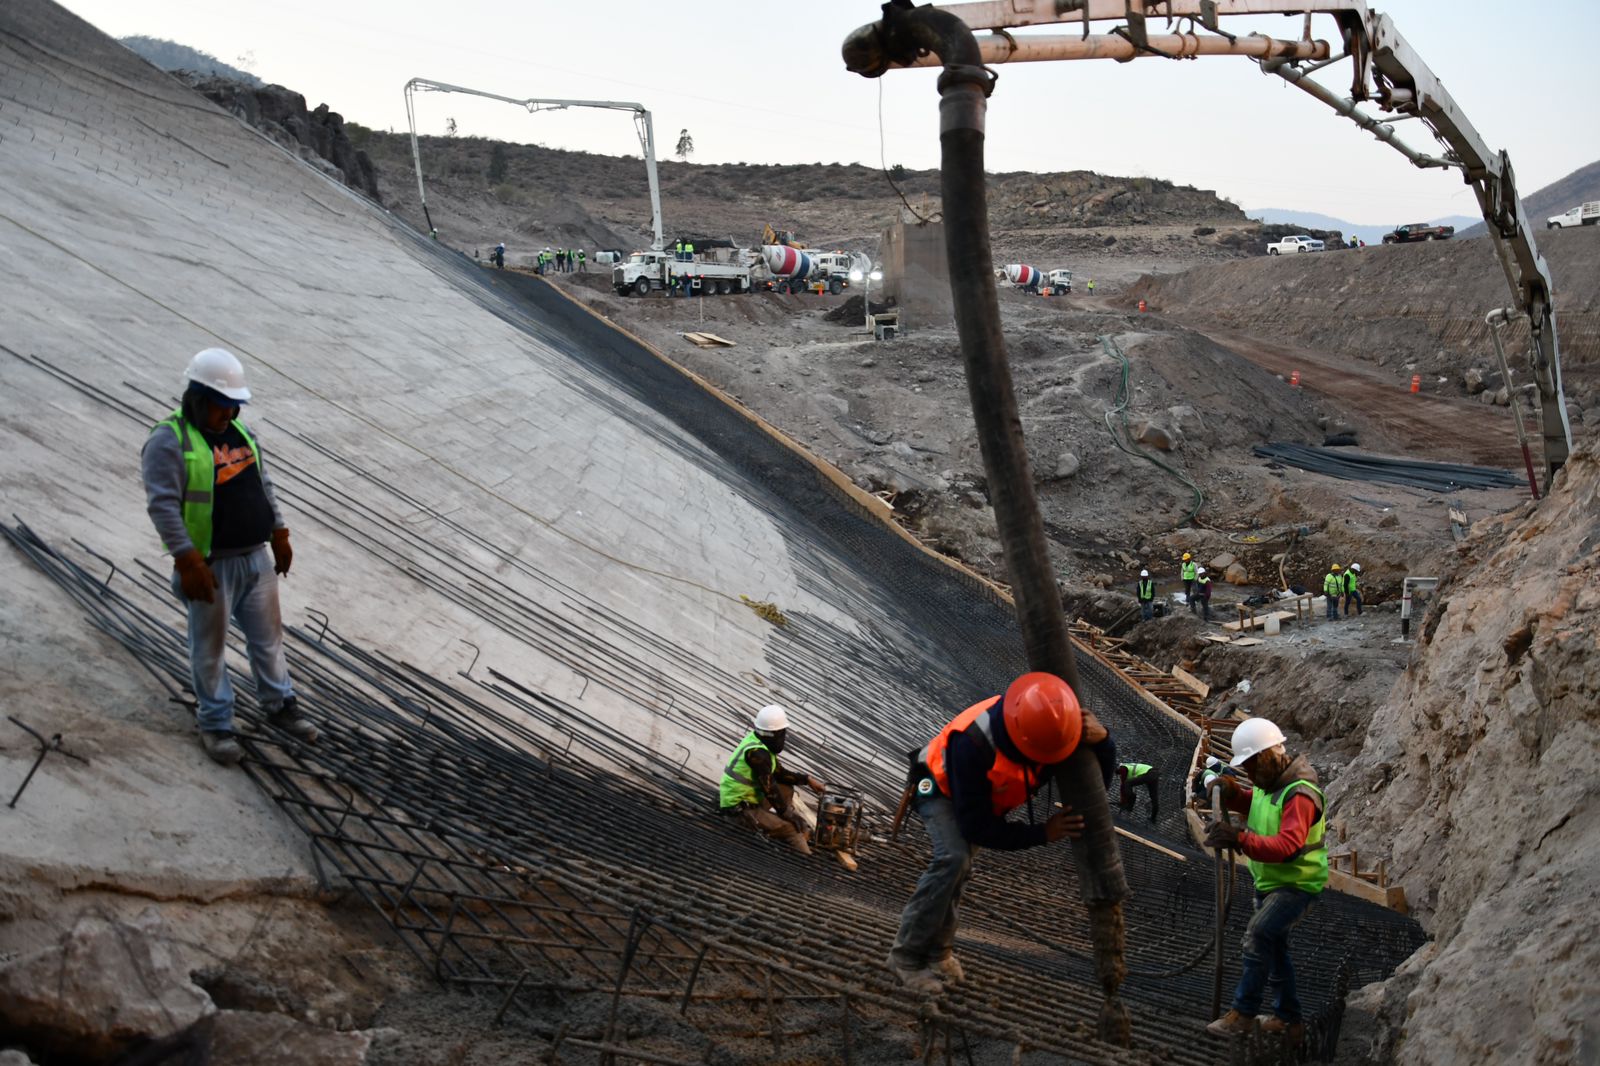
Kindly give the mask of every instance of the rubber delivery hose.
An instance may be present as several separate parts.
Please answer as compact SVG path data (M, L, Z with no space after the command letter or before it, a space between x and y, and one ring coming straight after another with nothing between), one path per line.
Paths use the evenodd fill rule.
M1081 693L1073 650L1035 494L1002 332L989 233L984 166L984 121L994 75L983 68L979 48L970 28L954 14L929 7L912 8L907 0L896 0L883 6L884 20L858 29L846 41L842 52L848 70L873 78L928 51L937 55L946 67L939 80L941 125L941 177L947 258L968 387L1029 668L1056 674ZM1098 1026L1100 1040L1121 1046L1131 1044L1131 1020L1119 993L1126 974L1122 901L1129 893L1098 762L1087 746L1081 746L1056 774L1056 785L1064 801L1085 818L1085 835L1071 848L1104 996Z

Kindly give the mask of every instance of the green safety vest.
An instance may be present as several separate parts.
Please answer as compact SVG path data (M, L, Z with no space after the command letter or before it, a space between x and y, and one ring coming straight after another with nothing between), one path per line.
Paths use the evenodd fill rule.
M719 786L720 807L728 808L746 804L758 805L765 799L757 788L747 757L750 751L758 748L768 751L772 764L772 769L775 774L778 768L778 758L768 750L760 738L752 731L741 740L734 750L724 769Z
M1188 581L1195 580L1197 564L1190 562L1185 562L1182 566L1181 575L1183 580Z
M1196 579L1196 583L1202 591L1208 594L1212 579L1208 576L1203 576Z
M1154 584L1153 579L1141 579L1138 583L1138 591L1137 595L1139 600L1144 601L1153 600L1154 592Z
M1308 781L1297 781L1271 795L1259 787L1253 790L1246 827L1250 832L1263 836L1274 836L1280 831L1284 800L1298 787L1303 787L1313 793L1322 809L1307 835L1306 841L1298 853L1284 863L1263 863L1248 859L1248 865L1258 892L1264 893L1279 888L1292 887L1311 894L1320 893L1328 881L1328 857L1324 839L1326 826L1325 799L1319 787Z
M1343 580L1339 574L1330 571L1325 577L1324 582L1324 592L1326 596L1335 597L1339 595L1343 588Z
M198 429L184 420L180 409L152 428L152 433L166 427L176 435L183 453L186 472L186 484L182 504L182 515L185 527L196 550L204 557L210 557L213 534L213 497L215 477L215 459L212 449ZM251 450L256 464L260 467L261 459L256 443L240 421L236 419L231 423L241 434ZM172 553L171 546L164 546Z
M690 242L685 242L684 249L685 253L692 255L694 252L694 245Z
M1127 780L1131 783L1140 779L1152 770L1152 766L1148 764L1122 764L1127 770Z
M577 258L580 263L584 262L586 259L586 253L581 250L577 252Z
M1358 576L1354 570L1346 570L1344 573L1344 588L1346 592L1351 593L1358 591Z

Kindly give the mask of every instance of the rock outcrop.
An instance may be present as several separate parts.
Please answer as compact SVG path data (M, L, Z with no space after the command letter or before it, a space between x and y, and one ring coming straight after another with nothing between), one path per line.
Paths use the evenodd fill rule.
M1415 1064L1564 1063L1600 1061L1600 939L1591 903L1600 892L1600 569L1600 459L1592 449L1575 454L1544 501L1479 523L1462 549L1459 569L1441 585L1421 627L1415 656L1387 702L1374 716L1363 751L1333 787L1333 814L1344 819L1363 858L1384 856L1435 941L1394 979L1413 983L1404 997L1372 994L1365 999L1379 1005L1377 1028L1395 1030L1370 1052L1374 1060Z
M178 70L173 76L285 146L377 202L381 202L374 165L368 155L352 143L345 128L345 120L324 103L309 111L304 96L276 84L257 88L232 79Z

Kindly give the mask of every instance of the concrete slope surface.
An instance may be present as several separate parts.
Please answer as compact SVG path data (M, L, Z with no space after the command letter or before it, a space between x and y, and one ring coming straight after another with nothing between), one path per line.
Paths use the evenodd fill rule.
M624 908L620 885L703 935L739 927L769 959L799 959L817 972L858 979L893 1008L878 962L923 859L918 833L857 888L831 869L785 857L729 830L706 810L720 760L763 702L790 705L795 760L885 808L898 792L904 754L970 701L997 691L1022 665L1010 611L988 588L897 536L804 457L540 282L489 276L386 216L59 9L33 0L0 10L0 484L6 511L35 533L0 553L0 692L17 717L88 761L52 755L8 818L0 880L13 895L94 887L192 904L242 892L310 892L328 882L329 837L362 829L407 835L407 849L371 838L338 846L378 855L376 868L335 865L422 958L451 944L476 968L456 982L498 997L520 982L464 946L451 926L463 906L480 921L485 894L412 924L412 891L450 894L423 871L431 862L472 877L533 879L535 870L568 895L550 906ZM294 531L296 559L283 600L311 709L330 734L315 750L293 751L259 730L248 695L240 701L252 758L238 775L207 765L182 702L181 619L145 512L137 455L150 425L171 408L193 351L216 344L235 350L247 366L256 401L247 408ZM1047 982L1052 1012L1031 1011L1040 1047L1087 1040L1099 994L1058 850L1006 865L973 892L971 932L961 943L980 969L1006 979L1004 1003L979 987L957 1007L993 1040L1030 981ZM1174 925L1211 896L1210 867L1185 845L1174 786L1166 818L1153 831L1178 857L1138 846L1131 856L1130 940L1147 957L1128 993L1141 1020L1141 1051L1207 1062L1215 1050L1189 1037L1204 1020L1205 971L1172 966L1208 941L1208 930ZM1308 923L1318 937L1317 963L1303 980L1320 1037L1336 1031L1341 992L1351 982L1381 977L1417 945L1415 925L1331 898ZM1195 735L1086 662L1085 699L1105 714L1125 748L1181 781ZM788 892L818 908L850 905L854 936L812 937L788 915L750 907ZM34 753L6 739L4 780L21 780ZM494 965L527 969L521 941L495 948ZM398 854L423 856L407 874L384 866ZM694 877L732 886L698 897Z

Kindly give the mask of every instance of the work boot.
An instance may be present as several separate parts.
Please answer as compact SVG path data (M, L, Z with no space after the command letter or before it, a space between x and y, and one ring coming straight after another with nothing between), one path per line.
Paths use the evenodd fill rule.
M1265 1035L1281 1039L1288 1044L1297 1044L1304 1040L1305 1027L1303 1022L1291 1022L1273 1015L1257 1016L1257 1021L1260 1031Z
M268 723L299 740L309 743L313 742L319 737L319 732L315 725L300 712L298 705L298 698L291 696L278 708L268 713L267 717Z
M952 953L939 960L936 967L943 979L952 983L958 983L964 980L964 970L959 960Z
M850 872L855 872L858 868L858 864L853 855L846 851L837 849L834 853L841 866Z
M204 751L217 764L225 766L235 765L242 759L243 751L232 732L224 730L219 731L203 730L201 734L201 740Z
M885 963L892 974L905 989L915 994L935 996L943 991L943 982L939 971L932 967L913 968L901 965L892 954Z
M806 838L803 834L796 832L783 838L787 844L801 855L809 857L812 853L810 846Z
M1206 1026L1207 1031L1215 1035L1227 1037L1238 1036L1247 1036L1255 1026L1255 1019L1234 1009L1230 1009L1220 1018L1213 1021Z

